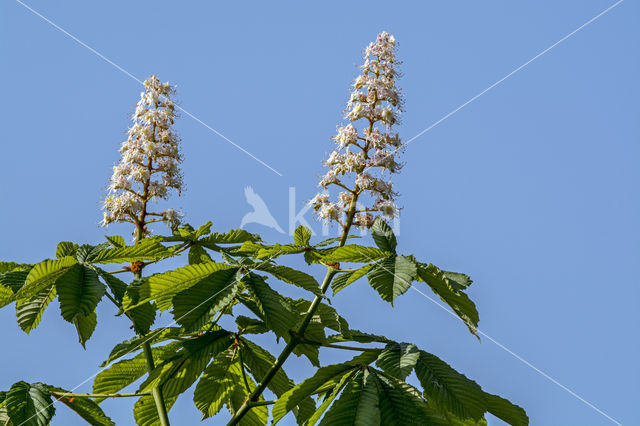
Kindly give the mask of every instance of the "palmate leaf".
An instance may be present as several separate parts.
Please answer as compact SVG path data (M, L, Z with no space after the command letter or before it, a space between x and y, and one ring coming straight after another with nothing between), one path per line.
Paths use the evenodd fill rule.
M263 277L253 273L249 273L243 280L254 300L257 304L261 314L268 327L272 329L279 337L289 338L289 331L295 324L297 319L297 315L293 308L285 298L270 287L265 281Z
M401 380L405 380L414 368L420 355L418 348L414 344L392 342L388 344L380 354L376 362L377 366L387 373Z
M99 281L98 276L95 271L88 267L80 264L76 264L65 273L57 279L55 284L60 302L60 306L62 317L69 322L73 322L78 316L82 316L86 317L92 313L103 296L105 291L105 286Z
M376 263L368 273L369 284L379 293L382 299L393 304L395 298L404 293L410 288L412 282L416 276L416 266L410 258L403 256L394 256Z
M88 397L68 396L60 395L69 392L59 387L48 386L48 389L52 392L56 392L55 398L59 401L63 403L91 425L100 426L115 426L115 424L103 411L98 404Z
M197 284L175 295L173 299L173 315L176 322L185 328L186 331L194 331L199 329L211 319L211 317L226 307L233 299L237 293L241 275L237 269L226 269L215 272Z
M343 376L363 367L374 361L378 353L366 352L357 356L351 360L341 364L330 365L317 369L315 374L301 383L295 386L280 397L272 408L273 424L279 422L288 412L292 410L307 398L315 393L318 388L330 381L339 381Z
M525 411L520 407L513 404L507 400L496 395L485 393L485 395L488 405L488 411L495 416L513 426L527 426L529 423L529 419Z
M430 286L434 293L436 293L445 303L449 305L474 335L478 336L477 331L477 327L479 320L479 315L475 305L466 294L455 290L450 281L446 276L444 272L432 264L427 265L423 264L417 264L417 272L420 279Z
M33 298L27 301L16 303L16 311L17 321L20 328L28 334L31 330L35 329L40 322L45 309L56 296L56 288L54 284L51 284L33 297Z
M94 263L100 263L104 264L111 263L121 263L154 260L168 256L170 253L168 249L160 243L158 239L154 238L147 238L132 246L128 246L117 248L104 249L91 261Z
M241 315L235 317L236 323L241 334L262 334L266 333L270 331L265 322L261 320Z
M289 267L281 265L275 265L267 263L260 263L253 266L255 269L270 273L275 277L287 283L292 284L311 292L316 295L322 295L319 284L313 276Z
M31 384L21 381L12 385L6 396L6 405L8 417L13 425L32 426L47 426L55 412L55 408L47 387L41 383L35 383Z
M67 272L70 268L77 264L77 260L68 256L58 260L46 260L35 265L29 272L26 278L25 283L17 292L15 297L19 300L27 300L34 296L54 282L61 276Z
M416 374L423 388L425 398L462 419L470 418L479 421L488 409L487 400L483 391L475 382L467 378L434 355L421 351L415 366Z
M207 278L216 271L231 269L237 270L238 269L226 264L213 262L190 265L168 272L152 275L144 279L140 284L138 294L138 300L129 305L125 306L126 310L155 299L156 305L160 310L165 311L171 307L173 297L180 292L189 288Z
M136 401L133 412L135 421L138 426L157 426L160 422L154 398L150 395L145 395ZM171 409L178 397L179 396L166 396L164 399L167 412Z
M363 266L355 271L351 271L339 274L336 278L332 279L331 286L334 296L340 291L367 274L375 265L373 264L369 264Z

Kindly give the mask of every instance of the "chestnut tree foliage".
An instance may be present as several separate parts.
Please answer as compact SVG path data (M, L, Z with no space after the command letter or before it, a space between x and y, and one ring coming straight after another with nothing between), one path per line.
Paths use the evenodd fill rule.
M100 302L113 304L115 315L127 317L132 325L101 365L90 393L76 393L72 383L56 384L17 382L0 392L0 424L44 426L51 422L56 410L54 401L61 402L92 425L114 425L99 404L107 398L136 398L133 416L138 425L170 425L172 404L184 393L193 389L193 402L205 421L226 408L232 416L229 424L260 425L285 421L302 425L483 425L488 412L513 425L528 425L528 418L523 409L485 390L425 348L376 334L374 330L354 330L330 302L347 286L371 286L383 300L392 304L412 287L429 288L453 310L470 332L477 336L478 311L465 292L472 282L466 274L442 270L426 260L402 253L387 219L399 214L389 176L401 168L395 157L402 145L397 134L390 133L402 105L396 82L395 38L383 32L366 49L362 74L356 79L347 108L348 125L337 129L336 149L325 163L330 168L319 184L325 189L310 202L321 219L338 223L341 236L317 242L309 229L301 225L287 244L271 244L246 230L213 231L211 221L197 228L181 223L181 214L173 210L151 211L151 201L167 199L170 191L181 191L179 140L171 128L174 119L173 88L152 76L147 81L125 142L104 203L104 223L127 222L135 226L135 241L128 245L124 236L109 236L99 244L59 243L49 258L33 265L8 262L0 262L0 307L14 306L19 327L27 333L39 325L44 310L58 297L62 317L75 326L82 347L92 336L97 323L96 308ZM286 372L286 361L292 354L309 360L308 377L296 383ZM186 264L176 269L144 275L145 268L182 255ZM291 258L302 257L307 265L327 269L320 281L308 271L291 268ZM320 365L320 349L342 351L345 359L338 364ZM373 244L362 244L350 234L355 227L369 229ZM275 352L256 343L256 335L270 335L277 343ZM175 321L169 328L154 325L159 312L169 312ZM169 235L154 235L148 227L156 221L170 225ZM289 285L300 288L292 293L308 295L302 298L290 297ZM341 191L332 202L329 187Z

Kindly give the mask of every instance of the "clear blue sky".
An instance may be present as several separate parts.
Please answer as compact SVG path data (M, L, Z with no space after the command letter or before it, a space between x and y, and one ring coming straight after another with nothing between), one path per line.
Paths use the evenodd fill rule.
M410 144L405 155L406 167L395 181L402 195L401 250L450 270L466 272L475 280L469 293L479 306L482 330L623 424L638 424L639 377L637 320L639 239L640 76L640 6L627 0ZM358 65L362 48L382 29L393 33L400 43L406 110L399 132L409 139L614 3L604 0L517 2L413 2L399 6L390 2L251 3L95 2L32 0L29 5L140 79L153 73L178 85L178 100L183 107L282 173L280 177L183 113L176 126L183 140L186 194L173 202L196 225L212 218L218 231L236 227L249 209L242 190L249 185L264 198L282 227L287 227L289 187L295 187L298 207L315 193L315 186ZM0 39L3 133L0 174L0 259L33 262L52 256L60 240L99 242L106 231L98 227L100 200L141 88L138 83L12 0L0 3ZM442 357L488 390L505 396L526 408L534 425L605 425L613 423L488 340L478 343L461 323L413 291L390 308L362 281L333 300L353 326L412 342ZM0 310L2 350L0 388L22 379L45 382L70 388L87 378L128 328L106 303L100 306L98 327L85 353L76 341L74 328L60 318L57 304L50 306L41 325L28 337L17 327L12 307ZM196 424L199 416L187 395L171 411L178 424ZM103 406L117 423L133 423L128 402L107 401ZM289 238L258 224L247 228L279 242ZM53 424L83 424L62 406ZM303 360L293 360L289 368L297 381L309 372ZM115 227L108 233L129 231Z

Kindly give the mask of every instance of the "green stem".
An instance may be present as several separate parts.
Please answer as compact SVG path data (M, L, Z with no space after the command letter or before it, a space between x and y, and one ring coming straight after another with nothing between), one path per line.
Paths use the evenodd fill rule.
M161 384L152 389L152 393L161 426L169 426L170 424L163 394L162 395ZM150 375L155 367L151 346L147 339L143 345L147 368ZM146 201L141 216L142 221L137 223L136 243L140 241L144 236L144 214L146 210ZM134 279L140 279L142 275L141 271L139 271L134 274ZM145 184L145 193L147 188Z
M338 271L332 267L328 267L327 272L321 286L321 295L316 296L312 302L302 322L292 335L291 339L280 354L275 363L266 374L259 385L250 394L244 403L231 419L228 425L237 425L245 414L252 408L251 404L257 402L259 398L273 378L282 367L297 345L301 343L306 330L330 285L332 279ZM343 246L347 239L352 224L357 202L358 194L355 194L351 201L339 244L339 246Z
M170 425L163 395L161 389L160 385L152 389L152 394L155 402L156 408L160 422L161 426L168 426ZM151 347L149 342L145 342L143 346L147 367L150 374L155 367Z

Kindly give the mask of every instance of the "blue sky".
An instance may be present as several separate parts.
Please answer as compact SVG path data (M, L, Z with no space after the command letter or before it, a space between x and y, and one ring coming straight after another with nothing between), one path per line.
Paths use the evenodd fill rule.
M469 292L480 310L480 329L623 425L639 422L634 403L640 399L636 310L640 291L636 274L640 237L638 189L640 148L639 5L627 0L436 126L407 146L404 171L396 178L402 208L399 250L447 269L469 273L475 281ZM186 194L172 201L194 226L213 219L216 231L236 228L249 208L243 194L248 185L261 195L282 227L287 228L290 186L295 188L297 209L313 194L354 77L363 47L382 29L393 33L399 42L406 102L400 133L408 140L613 4L609 1L470 2L431 2L396 4L386 2L258 3L93 2L36 0L25 3L141 80L153 73L177 85L179 105L281 173L274 173L183 113L176 126L183 140ZM0 175L0 259L34 262L53 256L58 241L100 242L106 230L99 228L99 203L141 88L138 83L13 0L0 3L0 40L3 132ZM362 280L332 301L354 328L381 333L435 353L491 391L525 407L534 425L605 425L614 423L484 337L479 344L461 323L417 293L410 292L390 308ZM50 306L41 325L28 337L17 327L12 307L1 310L3 349L0 388L22 379L73 388L95 370L111 347L130 331L107 304L99 308L99 325L85 353L76 341L74 328L60 318L57 306ZM131 424L131 401L106 401L104 408L117 423ZM195 424L200 416L185 395L171 412L180 424ZM254 223L247 228L271 240L286 241L289 237ZM288 367L297 381L310 373L304 360L293 359ZM53 424L83 424L62 406ZM112 227L108 233L128 234L128 229ZM336 355L327 353L321 361L332 362Z

